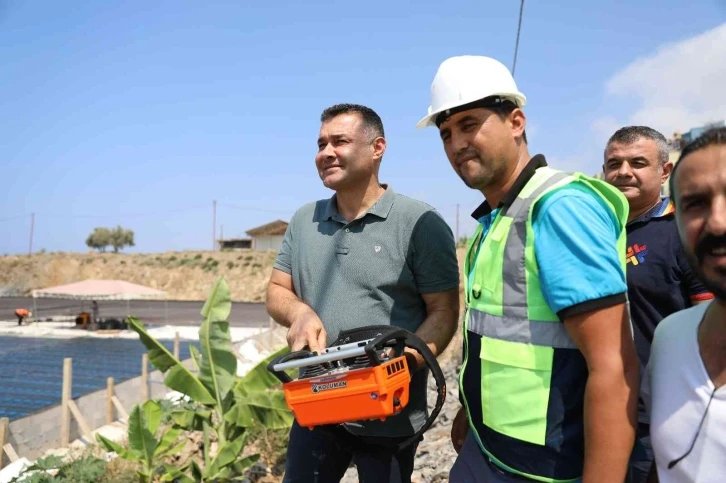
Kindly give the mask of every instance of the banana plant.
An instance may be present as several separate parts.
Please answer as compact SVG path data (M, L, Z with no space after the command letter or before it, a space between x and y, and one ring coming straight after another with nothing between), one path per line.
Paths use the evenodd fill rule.
M190 345L194 371L173 356L166 347L150 336L139 319L127 317L128 326L138 333L141 341L148 351L151 364L166 375L164 382L167 387L186 395L196 404L196 409L177 409L170 414L175 430L202 431L204 440L204 464L202 468L194 462L186 468L165 467L165 481L195 482L228 481L242 476L243 472L257 461L259 454L240 458L249 436L248 429L258 423L269 429L283 429L292 426L293 413L287 408L282 390L275 388L280 382L265 369L270 360L289 349L284 348L258 364L243 377L237 376L237 360L232 349L228 319L231 309L231 299L228 284L218 277L201 311L203 321L199 330L200 351ZM217 449L213 452L210 443L213 437L217 443ZM146 442L151 446L151 439L147 437Z
M141 405L136 404L129 415L128 426L128 449L96 433L96 440L109 451L116 452L121 458L140 463L140 468L137 473L141 481L152 483L155 474L165 471L161 460L170 455L177 453L185 446L186 440L176 443L183 430L177 427L169 427L163 431L159 429L162 416L162 410L158 402L150 400Z

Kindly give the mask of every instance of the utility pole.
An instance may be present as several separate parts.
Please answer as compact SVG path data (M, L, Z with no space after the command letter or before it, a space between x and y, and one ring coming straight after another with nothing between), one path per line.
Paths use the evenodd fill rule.
M216 251L216 209L217 201L213 199L213 240L212 251Z
M34 230L34 213L31 213L31 223L30 232L29 251L29 255L32 255L33 238Z
M459 203L457 203L456 206L456 239L455 243L458 244L459 242Z

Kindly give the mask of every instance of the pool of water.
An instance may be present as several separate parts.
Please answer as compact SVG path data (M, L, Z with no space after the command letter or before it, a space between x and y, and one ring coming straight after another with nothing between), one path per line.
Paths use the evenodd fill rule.
M84 338L62 339L7 337L0 336L0 416L15 420L60 403L62 390L63 359L69 357L73 358L72 373L72 399L105 388L108 377L113 377L116 384L141 375L141 355L148 351L139 340ZM189 341L182 341L180 345L180 359L189 358ZM173 340L160 340L169 350L173 352Z

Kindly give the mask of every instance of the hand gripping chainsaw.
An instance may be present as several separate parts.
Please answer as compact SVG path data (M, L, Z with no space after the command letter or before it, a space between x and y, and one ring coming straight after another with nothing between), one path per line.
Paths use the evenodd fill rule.
M312 429L317 426L341 424L370 419L385 419L400 412L409 403L409 387L411 376L404 352L404 347L410 347L420 353L432 373L437 385L437 401L425 424L412 436L398 446L402 448L415 441L428 429L440 412L446 396L445 378L434 355L421 339L409 331L393 326L368 326L360 328L341 331L336 341L320 354L306 350L291 352L276 358L268 364L268 369L282 382L287 405L292 410L299 425ZM294 380L284 371L299 369L298 379Z

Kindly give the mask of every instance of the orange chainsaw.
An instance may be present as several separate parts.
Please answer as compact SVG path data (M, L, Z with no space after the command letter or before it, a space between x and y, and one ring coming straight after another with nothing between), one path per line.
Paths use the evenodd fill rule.
M412 377L403 348L409 347L417 351L423 358L432 373L437 385L437 399L436 404L424 425L415 434L398 446L402 448L415 441L428 429L440 412L446 396L445 378L433 353L421 339L409 331L393 326L368 326L339 332L337 340L320 354L306 350L296 351L279 356L269 363L268 368L282 383L287 406L292 410L299 425L312 429L317 426L351 423L364 420L377 419L383 420L400 412L409 403L409 386ZM285 371L298 369L298 378L294 381Z

